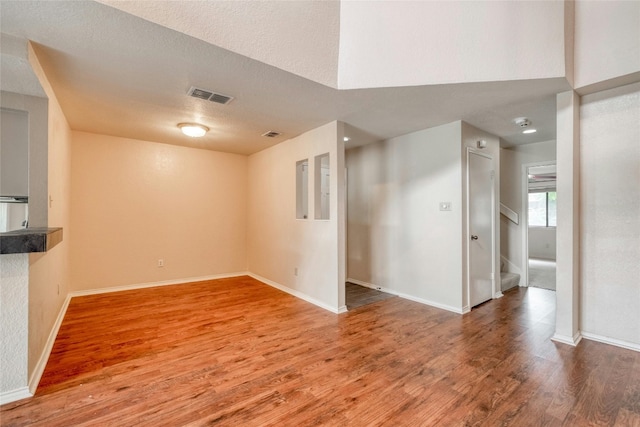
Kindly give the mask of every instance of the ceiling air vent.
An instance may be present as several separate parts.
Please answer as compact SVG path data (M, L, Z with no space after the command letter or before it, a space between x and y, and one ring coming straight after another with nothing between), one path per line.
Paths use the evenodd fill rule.
M217 103L225 105L231 102L234 98L233 97L211 91L204 89L193 87L191 87L188 92L188 96L206 100Z
M281 134L281 133L274 131L269 131L261 135L264 137L274 138L280 136Z

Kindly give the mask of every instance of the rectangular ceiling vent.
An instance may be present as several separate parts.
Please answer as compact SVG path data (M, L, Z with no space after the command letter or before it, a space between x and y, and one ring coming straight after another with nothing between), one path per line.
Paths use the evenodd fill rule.
M274 138L280 136L281 134L281 133L274 131L269 131L261 135L264 137Z
M204 89L193 87L191 87L188 92L188 96L206 100L217 103L225 105L232 101L234 99L233 97L211 91Z

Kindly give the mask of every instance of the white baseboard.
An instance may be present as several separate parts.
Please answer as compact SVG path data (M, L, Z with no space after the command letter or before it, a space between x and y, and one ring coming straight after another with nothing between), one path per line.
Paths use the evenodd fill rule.
M332 307L319 300L299 291L278 283L265 278L256 274L252 273L248 273L249 276L268 285L294 296L317 306L324 309L332 312L338 314L346 312L346 306L338 307L339 308Z
M48 337L43 350L34 370L31 374L28 384L28 388L31 395L34 395L45 369L47 363L55 342L58 333L67 311L71 298L70 294L68 294L60 310Z
M585 332L581 332L581 335L586 339L603 343L635 351L640 352L640 344L633 343L613 338L591 333Z
M23 399L33 397L33 394L29 391L29 387L23 387L18 389L2 392L0 394L0 405L5 405L3 404L14 402Z
M346 281L354 284L383 292L390 293L394 295L397 295L397 293L389 291L388 289L383 289L382 287L366 282L355 279L349 278L347 278Z
M154 287L176 285L211 280L251 275L247 272L237 272L235 273L230 273L188 278L154 282L143 283L104 288L100 288L87 290L73 291L68 294L72 297L92 295L115 292L140 289Z
M398 296L402 298L406 299L426 305L460 314L465 313L465 308L458 308L424 299L407 294L401 293L390 289L354 279L349 278L347 281L352 283L394 295ZM467 308L467 312L469 311Z
M398 293L397 295L402 298L421 303L430 306L459 314L464 314L464 308L459 308L435 302L417 297L408 294Z
M582 338L582 334L578 331L573 337L569 336L562 335L555 333L551 338L551 340L569 345L574 347L578 345Z

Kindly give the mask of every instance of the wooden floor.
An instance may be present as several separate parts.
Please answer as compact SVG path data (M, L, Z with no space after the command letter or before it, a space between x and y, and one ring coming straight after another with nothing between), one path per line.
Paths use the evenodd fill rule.
M369 288L348 282L345 283L345 297L347 309L350 310L376 302L395 297L394 295Z
M576 348L552 342L554 293L546 290L518 288L462 316L399 298L387 299L337 316L247 277L73 298L35 397L0 407L1 426L172 426L195 425L270 426L460 426L601 425L640 426L640 353L585 340Z

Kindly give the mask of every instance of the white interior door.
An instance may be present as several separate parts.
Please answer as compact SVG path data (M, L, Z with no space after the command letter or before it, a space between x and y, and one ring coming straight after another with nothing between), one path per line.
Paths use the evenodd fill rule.
M475 152L469 151L468 162L468 199L469 263L469 290L470 308L493 298L493 237L494 233L493 204L493 162L491 158Z

